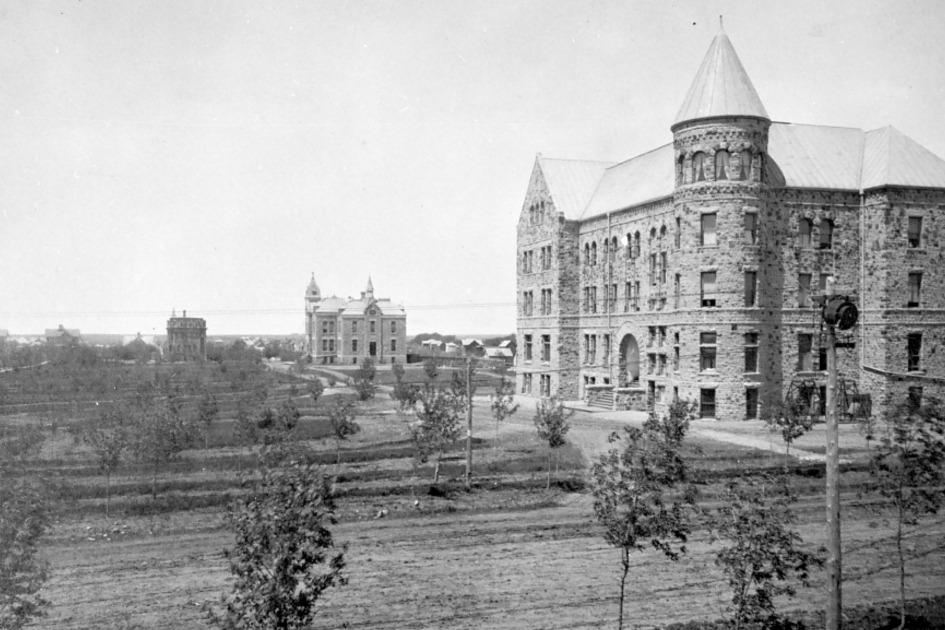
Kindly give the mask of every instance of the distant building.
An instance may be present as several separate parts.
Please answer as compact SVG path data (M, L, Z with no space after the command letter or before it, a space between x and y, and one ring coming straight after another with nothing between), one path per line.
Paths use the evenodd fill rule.
M57 329L46 329L44 336L48 344L60 346L71 345L81 341L81 334L79 329L66 329L60 324Z
M206 359L206 321L201 318L188 317L185 309L182 317L177 317L174 311L167 323L167 349L165 355L167 360L172 362L191 361L202 361Z
M331 297L322 299L313 275L305 294L306 324L306 336L313 361L320 364L358 364L364 358L369 357L379 364L406 363L406 313L403 306L393 303L389 298L375 298L372 282L369 277L366 289L359 299Z

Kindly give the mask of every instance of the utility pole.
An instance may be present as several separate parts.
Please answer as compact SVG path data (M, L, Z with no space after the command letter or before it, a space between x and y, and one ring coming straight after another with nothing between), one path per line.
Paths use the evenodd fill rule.
M836 340L834 324L825 314L827 329L826 341L827 345L826 428L826 497L827 551L826 567L828 586L828 599L826 613L826 630L839 630L841 626L842 599L841 594L841 541L840 518L839 465L839 435L837 413L837 371ZM826 308L834 294L835 279L831 276L827 278L824 304Z
M467 355L466 368L466 381L467 423L466 463L465 478L465 485L467 489L470 487L472 470L472 439L473 417L472 409L473 405L472 396L471 378L472 368L472 357Z

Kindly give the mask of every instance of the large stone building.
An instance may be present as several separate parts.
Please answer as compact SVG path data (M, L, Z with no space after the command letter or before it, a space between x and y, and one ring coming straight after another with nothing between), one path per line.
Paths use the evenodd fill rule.
M176 317L176 312L172 312L171 317L167 320L166 360L173 362L186 361L202 361L206 359L206 322L203 318L188 317L185 309L181 317Z
M306 335L313 362L321 364L359 364L363 358L369 357L377 364L406 363L406 312L402 305L394 304L389 298L375 298L372 280L368 279L367 286L358 299L333 297L322 298L313 274L305 295Z
M867 394L875 411L902 397L941 389L945 352L936 352L945 339L945 273L942 245L945 234L945 162L892 127L870 130L772 122L727 37L720 33L714 40L670 129L672 142L620 163L537 157L518 225L518 390L525 394L663 409L676 396L697 402L702 416L730 419L762 417L787 397L799 395L821 406L826 378L825 339L817 299L831 274L859 306L860 323L841 339L856 345L837 351L844 401L853 401L852 393Z

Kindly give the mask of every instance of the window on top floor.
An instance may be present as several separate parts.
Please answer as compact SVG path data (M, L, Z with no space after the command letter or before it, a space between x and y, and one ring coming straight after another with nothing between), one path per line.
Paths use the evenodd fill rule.
M396 334L397 330L397 322L395 321L391 321L390 324L390 330L391 334Z
M586 242L584 249L584 263L587 267L588 266L590 265L590 244Z
M632 257L637 259L640 255L641 251L641 236L639 231L634 234L633 247L633 253Z
M610 256L611 260L615 260L618 249L618 240L616 236L611 238L611 247Z
M706 213L701 215L701 230L700 234L701 238L700 242L702 246L717 246L717 236L716 227L717 215L714 213Z
M831 249L833 241L834 223L830 219L821 220L819 234L819 249Z
M706 180L705 171L705 153L699 152L692 157L692 182L702 182Z
M812 229L812 220L804 218L799 220L798 229L798 246L802 248L808 248L812 247L811 237Z
M609 259L609 239L604 238L602 242L602 253L601 260L605 262Z
M369 324L370 326L370 333L375 333L376 331L376 320L370 320Z
M715 155L715 180L725 180L729 179L730 167L730 157L728 151L724 150L718 150Z
M597 243L592 241L591 246L591 263L590 261L591 266L597 265Z
M757 213L751 212L747 212L744 216L744 240L746 245L755 245L757 242L757 225L758 217Z
M738 154L739 161L736 179L743 180L751 180L751 153L746 150L739 153Z
M908 246L911 248L919 248L921 245L922 221L922 217L915 216L911 217L908 217Z
M677 186L684 184L684 156L680 156L676 162L676 169L675 173Z

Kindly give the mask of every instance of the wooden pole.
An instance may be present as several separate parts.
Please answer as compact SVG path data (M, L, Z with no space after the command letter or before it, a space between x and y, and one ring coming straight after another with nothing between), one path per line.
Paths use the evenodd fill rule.
M472 430L473 424L472 403L472 390L471 383L472 361L472 357L467 357L466 372L467 425L466 461L465 480L465 485L467 489L470 487L472 470Z
M841 595L841 542L840 519L839 462L839 435L837 413L837 372L836 339L834 326L827 323L827 372L826 405L826 495L827 553L826 566L828 586L828 594L826 614L826 630L839 630L841 625L842 600ZM833 295L833 277L827 280L826 301Z

